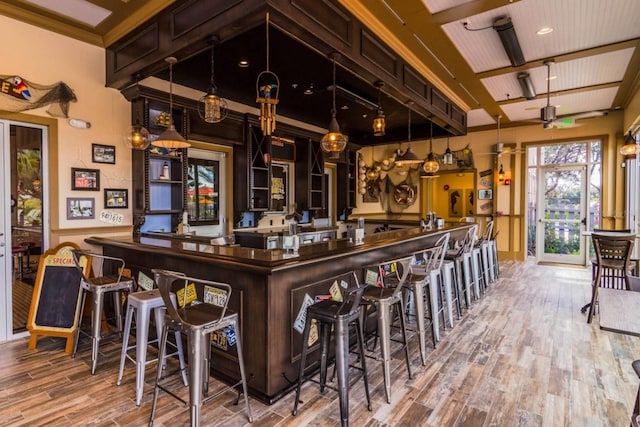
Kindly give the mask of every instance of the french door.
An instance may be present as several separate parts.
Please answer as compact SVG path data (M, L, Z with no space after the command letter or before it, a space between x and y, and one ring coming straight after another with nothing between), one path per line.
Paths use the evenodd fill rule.
M585 265L585 240L582 235L586 229L587 193L586 165L572 165L564 166L550 165L540 167L538 178L538 200L536 236L538 261L570 264Z
M5 124L0 121L0 160L2 180L0 187L0 220L0 282L1 286L0 295L0 324L0 342L7 341L8 330L12 324L11 297L12 274L11 265L11 230L9 218L11 200L7 195L10 194L10 172L4 159L8 158L8 140L5 136Z

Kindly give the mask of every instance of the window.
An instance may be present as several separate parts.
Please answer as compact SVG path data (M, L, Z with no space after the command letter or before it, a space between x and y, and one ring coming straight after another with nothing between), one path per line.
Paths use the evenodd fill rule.
M192 225L198 225L219 224L219 211L220 207L218 191L220 187L219 176L219 162L215 160L193 158L189 158L188 163L187 196L187 207L189 215L189 223Z

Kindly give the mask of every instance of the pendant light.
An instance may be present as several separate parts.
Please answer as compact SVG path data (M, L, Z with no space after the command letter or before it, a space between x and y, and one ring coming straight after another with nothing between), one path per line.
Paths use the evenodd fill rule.
M432 149L433 127L433 121L430 116L430 151L427 157L427 159L423 165L423 170L425 173L424 177L429 178L438 177L437 173L439 169L440 165L435 156Z
M447 147L443 156L443 164L448 165L452 165L454 160L454 157L449 144L450 137L450 133L447 128Z
M625 140L625 145L620 148L620 154L626 156L632 156L640 154L640 145L634 137L630 130Z
M373 121L373 136L384 136L385 134L386 123L385 122L385 115L381 103L381 89L384 85L384 81L378 80L374 84L378 89L378 100L377 115Z
M505 179L505 173L503 168L503 164L500 164L498 174L498 178L499 182L503 182Z
M214 74L214 49L217 38L216 36L212 36L210 41L211 45L211 64L210 85L205 95L200 98L200 102L198 104L198 113L203 120L208 123L218 123L226 118L228 111L228 105L226 100L218 96L217 86L215 85Z
M367 180L371 181L375 181L379 176L379 171L375 164L374 155L374 146L371 146L371 166L366 175Z
M340 128L336 119L336 59L340 56L336 52L331 55L333 63L333 78L332 93L333 101L331 113L331 120L329 126L329 132L322 137L321 142L321 147L323 151L334 155L343 151L346 147L348 140L348 138L340 132Z
M168 129L161 133L156 140L152 141L153 146L165 148L172 150L186 148L190 147L190 145L176 130L173 120L173 106L172 99L173 77L173 66L178 60L174 57L168 57L164 60L169 64L170 77L169 104L169 124Z
M403 154L396 158L395 163L396 167L401 167L405 165L413 165L420 164L424 161L418 157L412 150L410 145L411 141L411 110L412 109L408 108L408 146L406 150ZM410 101L407 105L411 105Z
M280 84L278 76L269 70L270 45L269 40L269 14L267 11L266 16L266 70L261 72L258 76L256 82L256 100L260 105L260 121L261 129L264 135L271 135L276 128L276 106L279 101L278 97L279 93Z

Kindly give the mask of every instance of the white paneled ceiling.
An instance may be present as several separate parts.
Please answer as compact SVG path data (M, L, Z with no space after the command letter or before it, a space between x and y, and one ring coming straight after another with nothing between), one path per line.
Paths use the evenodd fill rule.
M322 0L338 3L351 12L385 42L399 52L417 70L468 113L467 122L469 128L495 125L497 115L503 115L501 125L506 127L530 123L525 121L539 118L541 109L547 102L547 68L542 62L552 58L551 74L556 78L550 81L551 105L559 105L556 116L625 108L640 86L640 0ZM132 28L171 3L175 0L64 0L60 2L46 2L39 0L3 0L0 4L0 13L95 43L108 45L127 32L123 28ZM51 11L49 3L66 5L77 1L95 5L111 13L94 27ZM492 27L497 18L507 16L511 19L525 59L525 65L512 67L497 33ZM525 100L517 76L520 72L528 73L537 96L534 100ZM546 35L536 34L544 26L554 30Z

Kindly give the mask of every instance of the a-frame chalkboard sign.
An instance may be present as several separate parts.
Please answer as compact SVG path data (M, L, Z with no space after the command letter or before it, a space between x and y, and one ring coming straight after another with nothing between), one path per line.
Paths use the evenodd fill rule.
M70 353L73 349L74 342L81 302L81 272L76 268L71 250L80 248L70 241L59 245L55 248L47 251L41 256L35 281L32 299L26 326L31 334L28 346L29 349L36 349L38 336L53 336L66 338L65 352ZM84 256L79 262L87 276L90 270L90 264Z

